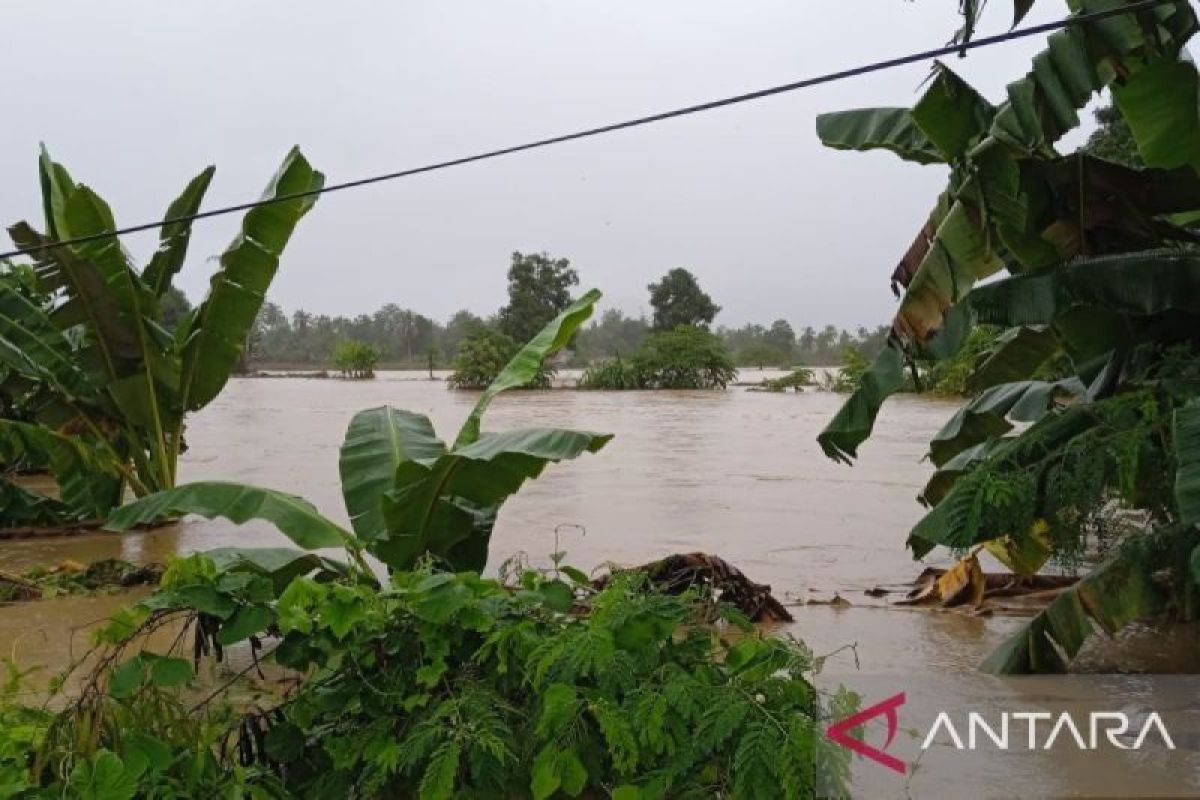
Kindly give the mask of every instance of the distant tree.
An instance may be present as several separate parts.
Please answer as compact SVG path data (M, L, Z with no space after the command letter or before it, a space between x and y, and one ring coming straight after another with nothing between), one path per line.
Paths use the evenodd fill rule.
M766 366L785 366L789 358L780 349L764 340L758 340L747 345L736 352L736 363L741 366L748 366L762 368Z
M377 348L365 342L354 340L345 340L336 344L332 356L335 365L343 377L353 379L371 379L375 377L375 370L380 354Z
M183 292L175 286L170 286L160 300L160 308L163 325L169 330L173 330L181 319L193 309L192 305Z
M643 317L628 317L619 309L609 308L602 313L599 319L579 332L575 346L577 363L587 364L596 359L630 355L635 352L649 331L649 325Z
M479 329L486 326L484 320L478 316L467 310L460 310L449 319L441 333L441 342L438 349L442 353L451 357L458 352L460 344L470 335Z
M792 327L784 318L774 321L764 336L764 341L777 350L782 356L785 362L790 362L794 354L796 342L796 337Z
M571 288L579 283L578 275L567 259L553 259L545 253L527 255L514 251L508 275L509 303L500 310L498 320L499 330L516 342L525 342L532 338L548 323L571 303Z
M807 325L797 339L797 344L802 358L811 358L817 347L817 341L815 329Z
M1095 110L1094 115L1099 127L1092 133L1083 149L1091 155L1131 167L1144 167L1145 165L1128 124L1117 108L1110 104Z
M267 301L261 306L251 333L248 357L250 361L283 361L294 360L291 350L293 342L292 327L287 316L277 304Z
M714 304L710 296L701 290L697 280L691 272L682 268L676 268L669 271L659 282L649 284L650 303L653 308L653 328L657 331L670 331L681 325L708 327L721 308Z

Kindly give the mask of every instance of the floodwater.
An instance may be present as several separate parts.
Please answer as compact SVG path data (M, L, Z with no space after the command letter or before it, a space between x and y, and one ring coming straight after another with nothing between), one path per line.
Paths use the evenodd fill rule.
M758 393L735 387L723 392L509 392L494 403L484 424L488 431L524 426L564 426L617 434L602 452L552 467L504 506L491 546L491 568L518 552L540 566L556 548L567 551L567 562L588 571L610 561L631 565L676 552L704 551L721 556L795 606L795 622L779 629L802 639L820 654L843 649L826 663L827 680L853 685L866 675L865 704L877 701L873 687L933 681L946 702L966 701L989 690L989 679L974 672L978 662L1020 624L1019 619L894 609L864 595L865 589L910 581L921 568L904 549L905 534L923 511L914 498L932 470L922 459L928 439L953 412L954 403L904 395L890 401L855 467L834 464L818 448L814 437L843 400L830 392ZM451 440L476 399L418 373L393 373L362 382L291 378L233 379L218 400L192 419L180 480L219 479L246 482L303 495L330 517L346 523L338 486L337 450L354 411L384 404L428 414L442 437ZM3 544L3 569L15 571L72 558L81 562L116 556L133 561L161 561L174 554L227 545L267 546L287 543L270 525L196 520L144 533L21 540ZM930 751L905 787L881 782L878 764L859 764L854 771L867 796L1052 796L1068 794L1076 782L1070 771L1027 765L977 766L946 784L954 760ZM117 609L128 597L65 598L0 608L0 655L15 653L21 663L61 664L83 642L79 629ZM849 607L804 603L829 600L837 593ZM743 381L772 374L749 370Z

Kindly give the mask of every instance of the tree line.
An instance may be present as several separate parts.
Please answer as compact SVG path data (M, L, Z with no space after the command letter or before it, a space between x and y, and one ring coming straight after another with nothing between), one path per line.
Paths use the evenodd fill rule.
M373 312L352 317L324 315L301 309L289 313L273 301L264 303L246 345L250 365L329 366L338 345L352 340L375 348L384 366L417 368L449 366L465 340L481 331L491 331L524 343L567 304L580 279L567 258L515 252L509 269L508 303L485 318L463 308L444 322L391 302ZM709 329L720 309L689 270L676 267L648 287L652 316L636 315L610 308L578 333L572 347L571 366L585 366L602 359L632 355L651 332L689 324ZM736 328L719 325L712 329L736 364L743 366L835 365L843 362L846 349L851 347L871 359L886 342L887 326L847 330L831 325L795 328L786 319L777 319L766 325L752 323Z

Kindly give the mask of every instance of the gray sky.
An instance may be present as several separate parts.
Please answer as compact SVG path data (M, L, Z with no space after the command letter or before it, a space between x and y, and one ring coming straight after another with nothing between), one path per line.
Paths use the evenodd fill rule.
M0 125L0 220L41 222L36 173L37 142L110 202L121 225L157 219L187 180L210 162L218 166L206 206L256 198L288 147L296 143L331 182L414 166L793 80L942 44L957 25L957 0L410 0L403 2L276 0L1 0L0 29L4 31L4 121ZM645 285L673 266L690 267L724 310L717 321L727 326L784 317L799 325L883 323L893 311L887 278L944 183L944 169L906 164L886 153L854 154L823 149L814 135L814 116L824 110L913 103L928 67L912 66L644 128L325 197L301 224L269 296L287 309L353 315L393 301L443 320L460 307L487 314L502 304L509 253L542 250L572 259L585 286L602 288L608 303L635 313L646 306ZM1005 84L1024 74L1043 37L979 51L951 65L996 102ZM239 217L198 223L180 287L196 302L214 266L203 261L226 246ZM992 2L980 35L1007 29L1012 3ZM1052 20L1065 13L1065 2L1042 2L1026 22ZM151 251L154 238L140 234L125 243L141 259Z

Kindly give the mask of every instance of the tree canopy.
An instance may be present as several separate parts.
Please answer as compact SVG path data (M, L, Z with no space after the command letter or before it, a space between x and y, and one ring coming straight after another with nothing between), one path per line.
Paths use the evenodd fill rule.
M514 251L508 274L508 304L501 309L498 316L498 326L501 332L518 342L527 341L571 303L571 288L579 283L578 275L567 258L554 259L544 252L537 254L524 254Z
M672 330L682 325L707 327L721 310L701 288L695 276L687 269L673 268L659 282L649 284L650 303L653 308L653 326L655 330L662 331Z

